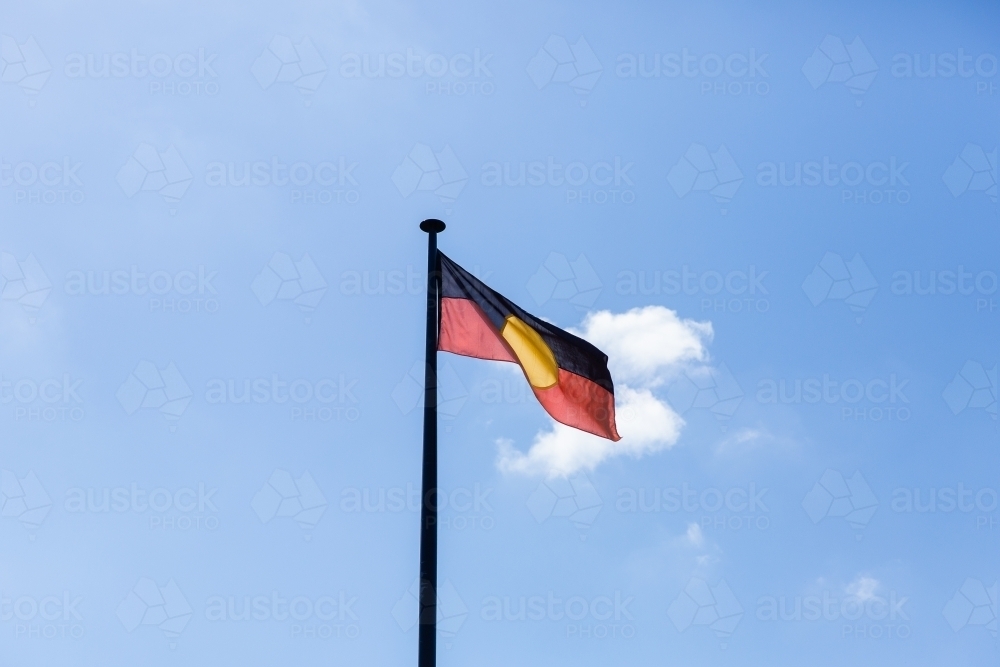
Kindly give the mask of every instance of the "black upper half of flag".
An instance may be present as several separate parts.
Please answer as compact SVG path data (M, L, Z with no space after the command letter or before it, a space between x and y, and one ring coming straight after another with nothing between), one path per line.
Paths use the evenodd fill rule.
M441 298L467 299L475 303L498 331L502 330L508 317L513 316L521 320L537 332L552 351L560 368L590 380L613 395L614 391L607 355L590 343L529 313L489 287L449 258L442 252L438 251L438 266L441 276Z

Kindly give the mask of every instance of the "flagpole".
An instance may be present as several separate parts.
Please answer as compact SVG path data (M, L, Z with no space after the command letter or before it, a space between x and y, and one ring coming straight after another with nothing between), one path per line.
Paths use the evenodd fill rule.
M437 219L428 219L420 222L420 229L428 234L426 349L423 438L420 544L418 667L436 667L437 568L437 356L439 325L440 287L441 278L437 258L437 234L445 230L445 223Z

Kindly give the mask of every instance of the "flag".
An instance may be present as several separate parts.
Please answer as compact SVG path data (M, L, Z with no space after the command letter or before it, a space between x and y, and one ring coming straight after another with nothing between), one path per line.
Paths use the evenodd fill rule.
M607 366L608 357L592 344L528 313L483 283L439 251L438 267L441 277L438 350L481 359L513 362L520 366L535 396L551 417L560 423L615 441L620 440L615 423L613 382Z

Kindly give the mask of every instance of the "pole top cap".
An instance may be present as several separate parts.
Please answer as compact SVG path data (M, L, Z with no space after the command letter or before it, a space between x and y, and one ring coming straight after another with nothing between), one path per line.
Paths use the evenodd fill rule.
M439 233L445 230L446 226L444 222L438 219L427 219L422 221L419 226L421 230L427 233Z

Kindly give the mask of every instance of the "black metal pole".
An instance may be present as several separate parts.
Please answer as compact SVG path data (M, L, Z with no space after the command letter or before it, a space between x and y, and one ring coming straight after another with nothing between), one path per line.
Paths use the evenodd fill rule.
M421 516L420 537L418 667L436 667L437 518L437 356L439 325L440 287L441 278L437 258L437 234L445 230L445 223L436 219L427 219L420 223L420 229L428 234L427 308L426 329L426 352L423 437Z

